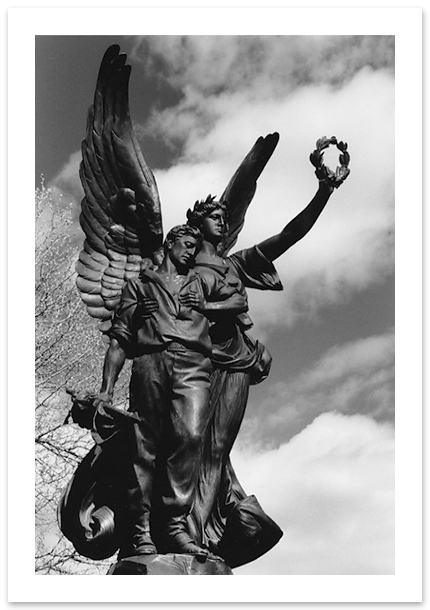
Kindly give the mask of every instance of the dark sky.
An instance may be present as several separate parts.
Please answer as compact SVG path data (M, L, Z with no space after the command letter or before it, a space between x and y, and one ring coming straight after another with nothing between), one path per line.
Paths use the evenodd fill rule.
M36 122L36 163L35 174L36 186L40 185L40 175L44 174L47 183L56 175L67 161L71 152L78 150L85 133L87 109L91 103L100 61L107 47L118 42L127 50L127 44L123 37L113 36L35 36L36 64L36 98L35 102Z
M85 133L87 111L92 101L99 66L104 53L110 45L117 44L128 56L133 46L129 36L35 36L36 62L36 97L35 101L36 123L36 157L35 176L36 188L40 183L40 174L44 175L46 183L50 182L68 160L70 153L79 149ZM133 121L140 123L145 121L154 105L160 108L175 102L182 96L163 79L144 72L142 64L131 60L133 79L130 89L130 105ZM163 168L172 154L172 149L167 150L160 140L146 136L145 143L145 156L151 167Z

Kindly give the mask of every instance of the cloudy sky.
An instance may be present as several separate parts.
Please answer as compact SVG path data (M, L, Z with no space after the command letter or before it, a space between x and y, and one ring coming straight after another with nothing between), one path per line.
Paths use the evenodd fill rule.
M333 196L312 231L275 263L284 286L283 293L250 293L250 312L255 324L252 334L266 343L274 359L270 379L252 389L244 423L233 453L233 463L247 492L256 494L264 508L285 532L278 546L258 561L237 570L237 574L394 574L394 36L36 36L36 187L41 177L68 201L74 201L77 218L81 193L78 175L79 151L101 58L108 45L118 43L132 65L130 92L131 113L144 155L155 174L161 197L165 231L184 220L186 208L209 193L220 195L246 153L258 137L278 130L281 140L261 178L236 249L251 246L274 234L306 206L318 187L308 158L318 137L335 135L349 144L351 176ZM338 159L331 153L326 156L333 167Z

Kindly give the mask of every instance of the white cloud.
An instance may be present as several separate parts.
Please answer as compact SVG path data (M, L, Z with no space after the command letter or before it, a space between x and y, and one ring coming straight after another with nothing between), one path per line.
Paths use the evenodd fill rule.
M162 36L138 37L130 57L143 63L146 69L157 75L162 75L178 88L188 84L208 95L216 94L226 87L231 90L252 89L256 97L266 97L285 93L305 84L327 82L338 84L352 76L365 65L378 69L392 69L394 60L394 37L372 36L275 36Z
M384 335L371 337L331 348L308 369L290 380L285 374L286 380L269 386L267 397L259 406L255 416L246 418L239 439L241 446L253 446L258 441L259 445L273 446L291 438L302 430L323 412L334 411L346 414L365 414L379 421L394 421L394 333L388 333Z
M237 167L258 136L277 130L281 135L280 143L259 181L257 193L247 215L245 227L240 236L237 247L248 247L276 233L307 205L316 190L316 182L308 157L318 136L334 134L348 142L351 153L351 174L347 181L332 197L315 226L305 238L275 263L286 290L282 293L270 295L271 313L270 322L266 316L268 297L266 293L251 294L251 311L260 335L267 327L293 323L298 316L311 314L323 305L341 301L353 292L385 279L393 270L394 178L393 100L394 82L384 73L375 73L364 70L342 89L332 90L325 86L304 88L285 98L253 103L243 94L225 94L203 100L213 111L214 122L206 125L206 131L199 128L199 107L194 114L188 109L183 127L188 136L184 145L184 155L174 168L157 173L166 226L182 221L184 212L194 201L210 193L220 195ZM182 110L177 108L162 117L163 128L171 124L182 126ZM192 129L191 120L198 126Z
M320 416L296 437L276 450L259 453L249 450L233 449L233 464L240 480L247 492L255 494L265 510L283 529L284 535L279 544L257 561L235 571L240 574L394 574L394 431L389 424L381 425L366 417L327 413Z

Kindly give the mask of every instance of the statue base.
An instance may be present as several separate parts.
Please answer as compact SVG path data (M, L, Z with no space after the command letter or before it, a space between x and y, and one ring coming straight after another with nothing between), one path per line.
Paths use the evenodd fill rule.
M220 559L203 558L187 554L155 554L153 555L147 555L133 556L125 558L112 565L106 575L234 575L231 569L225 562Z

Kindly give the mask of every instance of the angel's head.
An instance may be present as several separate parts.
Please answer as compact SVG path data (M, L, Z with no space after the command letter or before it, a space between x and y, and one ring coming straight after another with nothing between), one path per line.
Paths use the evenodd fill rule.
M164 248L165 256L169 256L176 267L184 267L189 268L193 265L195 257L201 248L203 238L199 229L188 225L180 225L172 228L167 235L164 242Z
M227 209L225 205L221 202L216 200L214 196L209 195L205 200L197 201L194 206L193 210L189 209L187 212L187 224L193 227L197 227L201 231L203 238L218 246L221 243L228 232Z

